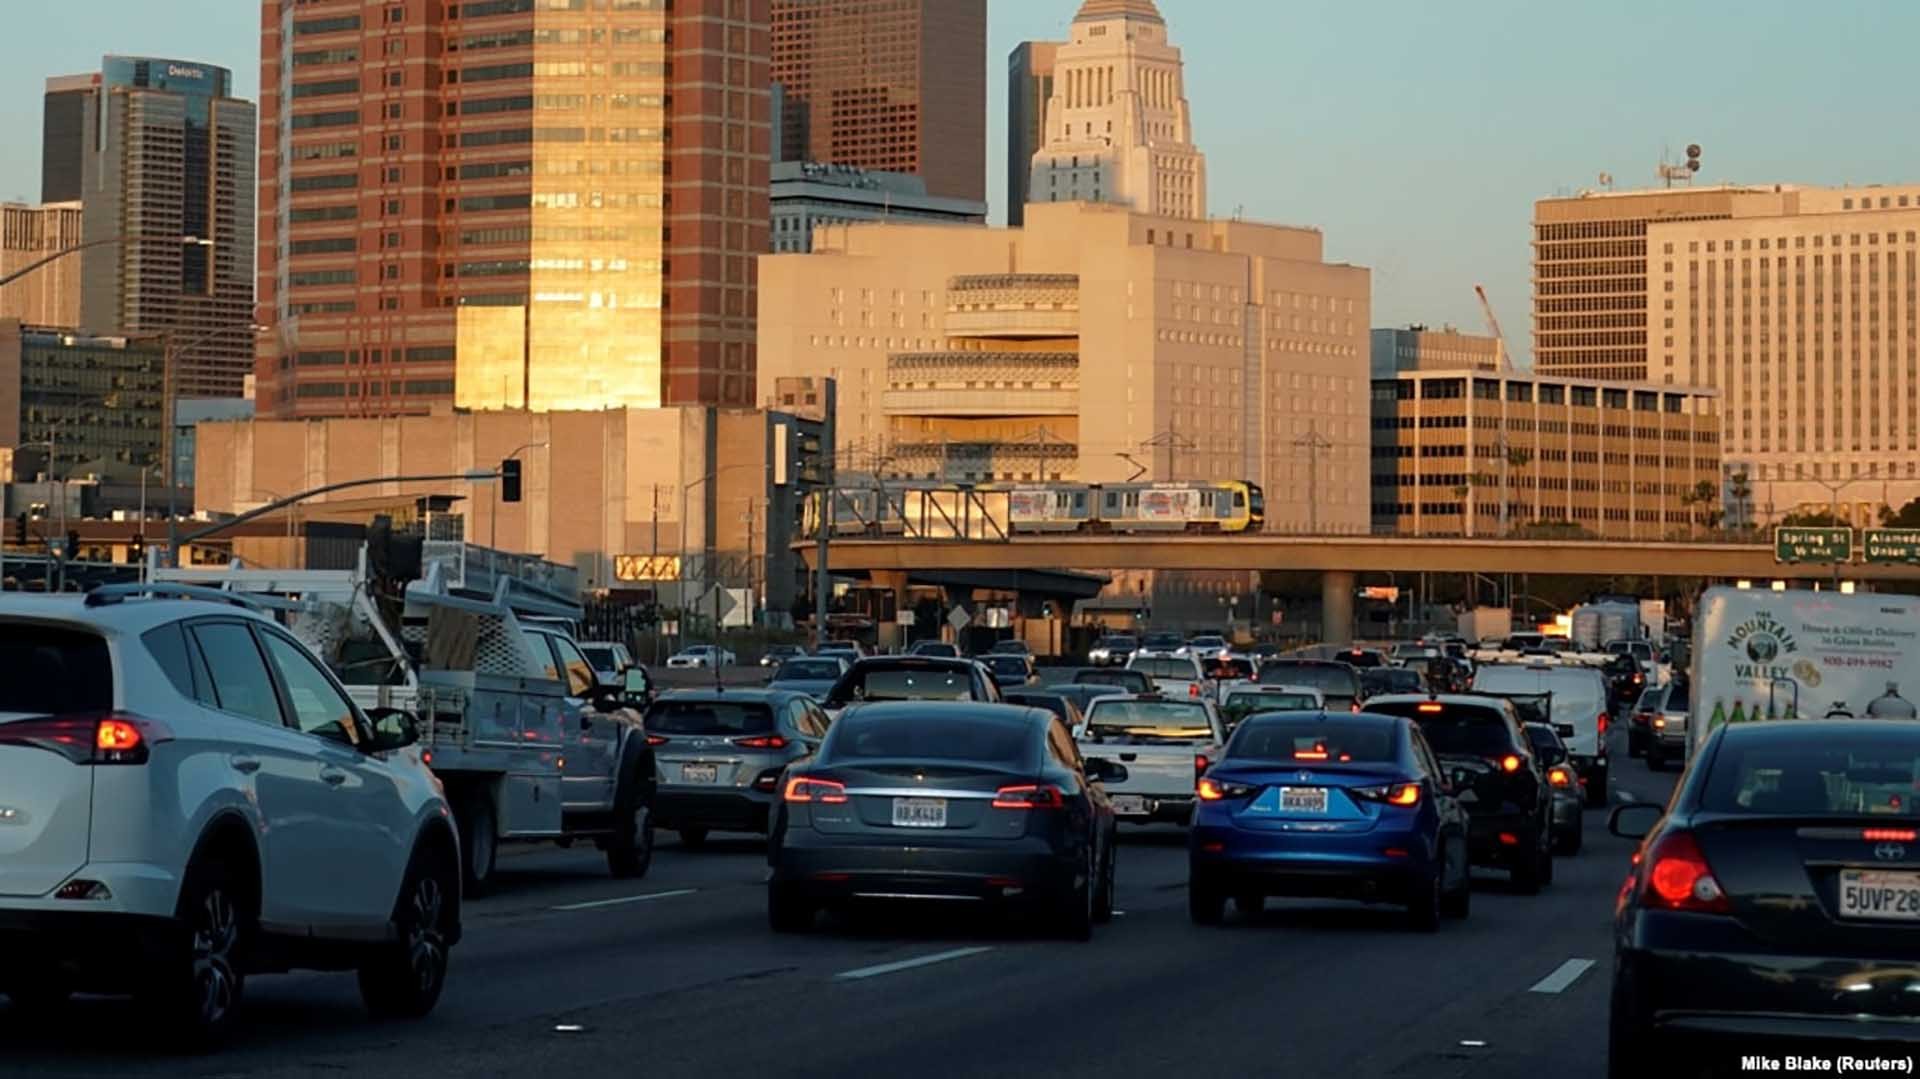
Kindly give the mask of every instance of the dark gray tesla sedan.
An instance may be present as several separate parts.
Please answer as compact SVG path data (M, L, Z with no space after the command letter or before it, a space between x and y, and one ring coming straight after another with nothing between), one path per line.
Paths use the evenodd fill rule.
M848 711L833 725L816 754L788 771L770 840L769 921L778 933L810 929L820 907L869 900L941 900L1026 908L1039 914L1068 939L1084 940L1113 913L1116 820L1101 783L1124 781L1125 769L1098 758L1082 758L1066 730L1045 710L992 703L917 701L872 704Z

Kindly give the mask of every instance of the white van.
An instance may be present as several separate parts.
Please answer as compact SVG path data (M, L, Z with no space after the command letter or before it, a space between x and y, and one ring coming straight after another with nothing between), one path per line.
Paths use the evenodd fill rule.
M1607 683L1601 672L1590 668L1539 663L1523 665L1482 665L1473 676L1472 692L1514 697L1545 697L1549 719L1565 742L1591 807L1606 805L1609 768L1606 733L1609 720Z

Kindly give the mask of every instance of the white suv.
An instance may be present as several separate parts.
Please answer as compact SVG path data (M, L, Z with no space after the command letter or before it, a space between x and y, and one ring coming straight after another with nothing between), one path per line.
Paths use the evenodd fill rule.
M361 712L311 652L250 603L207 588L129 585L104 587L86 596L0 596L0 956L0 988L18 1011L59 1006L73 992L133 992L184 1047L210 1047L232 1026L247 975L296 969L357 970L364 1001L377 1017L419 1017L431 1011L443 990L449 949L460 939L459 842L440 786L421 760L411 717L392 711Z

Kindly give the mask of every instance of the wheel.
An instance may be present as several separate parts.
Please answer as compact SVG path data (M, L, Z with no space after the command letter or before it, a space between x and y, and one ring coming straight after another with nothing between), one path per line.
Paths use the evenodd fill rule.
M1116 855L1111 838L1108 845L1098 889L1094 898L1093 921L1097 924L1106 924L1111 922L1114 916L1115 901Z
M770 929L777 933L802 933L810 930L814 924L816 912L814 906L808 902L791 886L775 882L768 885L768 916Z
M1575 818L1571 831L1558 837L1555 844L1555 853L1559 855L1571 856L1579 854L1583 847L1584 825L1584 816Z
M186 1051L206 1051L218 1046L232 1031L244 990L244 957L256 916L252 900L223 859L210 858L190 866L182 886L176 916L178 931L148 974L141 994L155 1021L157 1031L176 1047Z
M645 876L649 869L655 845L655 829L651 813L651 799L636 759L624 772L616 798L613 814L613 833L607 843L606 851L611 875L617 879L637 879Z
M699 849L704 846L708 838L709 830L705 827L697 826L681 827L678 832L681 845L689 849Z
M1250 921L1258 919L1264 910L1265 898L1263 894L1255 892L1243 892L1234 897L1233 902L1236 909L1243 919Z
M1454 891L1443 894L1439 911L1445 918L1464 919L1470 916L1472 893L1472 882L1465 841L1461 839L1456 839L1448 845L1448 865L1457 869L1458 884Z
M1603 765L1591 773L1586 790L1586 804L1592 808L1601 808L1607 806L1608 792L1609 767Z
M358 969L360 992L370 1015L377 1020L422 1018L433 1010L444 989L456 912L458 878L450 854L432 849L418 851L403 883L393 920L397 939L380 947L378 954Z
M1091 939L1094 919L1095 893L1098 888L1094 853L1090 848L1080 872L1073 875L1067 882L1067 887L1059 902L1056 918L1059 934L1068 941L1083 942Z
M1545 867L1551 865L1551 855L1537 849L1531 857L1511 867L1511 880L1515 890L1524 895L1537 895L1547 883L1544 874Z
M456 820L462 846L462 877L466 895L474 896L485 895L494 881L497 858L496 815L491 798L484 790L472 793L462 801Z
M1425 880L1418 882L1412 890L1407 907L1407 915L1410 928L1420 932L1434 932L1439 928L1443 903L1445 864L1435 867Z
M1217 926L1224 922L1225 894L1217 886L1196 875L1190 879L1188 888L1190 920L1196 925Z

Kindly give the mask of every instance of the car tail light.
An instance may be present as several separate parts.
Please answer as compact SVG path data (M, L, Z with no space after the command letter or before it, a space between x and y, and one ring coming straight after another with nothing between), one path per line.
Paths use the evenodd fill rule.
M789 743L783 736L775 735L754 736L732 739L732 744L741 748L764 749L776 749L785 748Z
M656 747L667 744L671 741L667 736L655 734L648 734L646 737L646 742L648 746Z
M1652 727L1656 730L1664 730L1667 725L1667 722L1664 716L1657 716L1652 719Z
M1063 792L1055 786L1044 784L1024 784L1000 787L991 804L996 809L1039 810L1054 810L1064 808Z
M1609 718L1607 714L1603 712L1597 716L1597 733L1600 738L1604 738L1607 733L1609 725Z
M835 781L802 776L789 779L783 795L784 802L792 803L845 804L848 800L845 784Z
M1197 753L1194 758L1194 767L1196 779L1205 774L1212 764L1210 759L1205 753Z
M122 712L55 716L0 724L0 743L43 749L59 754L76 765L136 765L148 762L151 745L173 739L171 730L157 721Z
M1255 792L1255 788L1248 785L1237 784L1210 777L1199 779L1196 789L1197 797L1202 801L1216 801L1249 797Z
M1189 683L1189 696L1196 698L1200 696L1201 692L1198 683Z
M1567 788L1573 786L1573 778L1571 773L1565 766L1555 766L1548 771L1548 778L1551 785L1558 788Z
M1500 759L1498 763L1500 767L1504 772L1511 773L1517 772L1521 768L1523 761L1517 755L1509 754Z
M1350 706L1350 712L1357 714L1362 711L1362 704L1356 699Z
M1692 834L1684 831L1670 831L1660 836L1647 853L1643 901L1650 906L1670 910L1715 913L1726 913L1732 908Z
M1419 804L1421 791L1419 783L1398 783L1351 789L1351 794L1365 800L1378 802L1401 807L1412 807Z
M1920 837L1920 833L1913 829L1879 828L1868 828L1862 830L1861 839L1868 842L1890 841L1895 842L1913 842Z

